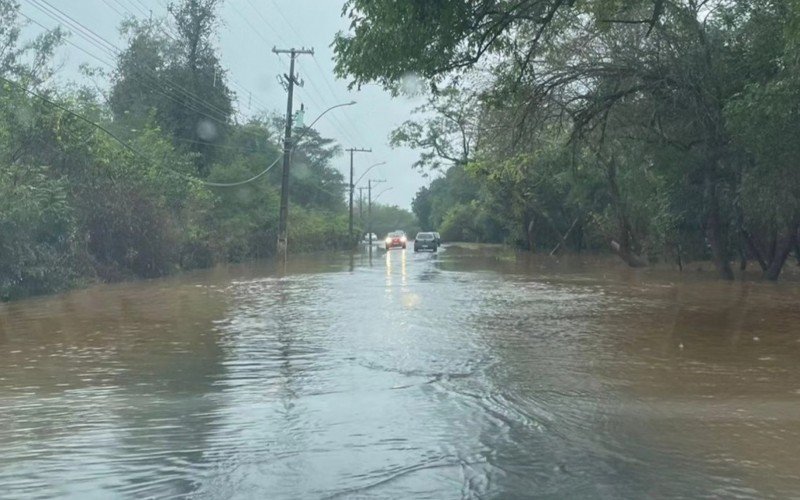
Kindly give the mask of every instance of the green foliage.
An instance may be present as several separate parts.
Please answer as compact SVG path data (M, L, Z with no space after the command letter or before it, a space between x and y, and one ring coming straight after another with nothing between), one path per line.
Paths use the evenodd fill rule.
M435 91L421 119L405 124L393 134L394 143L422 148L421 166L464 163L478 188L459 189L462 179L449 172L419 192L412 206L425 226L442 226L456 238L512 241L530 249L569 248L611 248L632 266L658 260L712 259L722 277L733 278L730 262L735 255L759 261L768 279L775 279L798 236L800 220L800 176L797 169L800 95L800 57L800 3L795 0L765 0L693 2L586 0L578 2L528 1L460 11L445 3L425 11L440 21L455 15L459 21L435 35L435 53L417 47L386 23L426 10L422 7L353 0L348 5L353 23L349 34L337 38L338 71L358 83L377 82L398 89L405 71L422 75ZM454 157L460 115L469 117L471 149L466 162ZM373 37L388 32L396 49L372 60L383 48ZM477 223L484 214L503 214L497 225ZM454 84L438 95L436 86L443 80ZM467 34L460 22L473 26ZM464 71L477 65L481 71Z
M0 170L0 301L64 289L75 284L81 275L85 257L80 236L76 231L75 215L68 201L68 184L62 179L49 178L47 168L15 165L1 165Z
M402 230L412 236L421 230L420 225L415 216L409 211L396 206L379 204L373 204L372 209L372 216L371 231L382 237L391 231ZM367 219L366 208L362 222L363 232L367 232L369 223Z
M455 73L459 74L484 62L505 64L504 57L510 56L527 67L536 47L548 38L558 36L572 24L588 20L586 15L599 19L625 18L632 13L646 12L651 25L659 20L664 9L665 0L646 0L631 2L616 0L585 1L545 0L523 0L514 2L445 0L417 1L373 0L347 0L342 13L350 19L349 31L338 33L333 44L336 60L336 71L339 77L349 77L356 86L376 82L396 92L403 91L414 78L424 78L435 90L438 83Z
M475 242L481 242L486 241L487 227L490 223L490 217L485 208L475 202L460 204L451 207L445 214L441 225L440 234L445 241Z
M174 38L165 37L163 21L126 21L122 30L129 38L128 48L120 54L114 75L110 99L110 106L118 122L127 129L137 129L154 117L161 128L170 135L178 147L192 153L197 175L207 176L214 162L222 157L217 146L223 145L230 131L233 113L232 94L226 83L225 71L221 66L212 41L217 24L216 16L219 0L183 0L169 7L178 36Z
M346 248L349 237L348 232L348 217L347 213L341 213L334 217L324 211L309 209L298 206L293 206L291 211L288 237L290 246L296 251L330 250Z
M214 36L216 0L185 0L171 10L180 35L177 40L164 40L159 19L144 23L129 21L123 26L131 44L120 56L108 104L86 89L36 88L38 96L24 90L37 86L49 73L48 59L60 35L57 31L24 45L17 44L20 33L13 2L0 0L0 48L0 76L10 78L0 86L0 300L57 291L89 281L162 276L178 270L273 255L276 246L282 142L274 120L264 118L234 125L224 74L210 41ZM343 248L347 241L347 214L343 200L343 176L331 165L341 148L313 130L297 129L294 136L300 141L292 157L290 221L290 251ZM213 111L222 111L213 121L215 137L203 136L196 125ZM255 181L232 187L214 187L197 179L199 174L214 183L235 183L260 175L270 165L278 165Z
M436 170L443 169L447 165L466 165L471 158L478 132L476 123L478 104L476 99L465 95L454 87L449 87L430 97L427 104L414 110L414 112L428 117L422 122L408 120L391 133L390 142L392 146L403 146L421 150L420 159L414 164L415 168Z

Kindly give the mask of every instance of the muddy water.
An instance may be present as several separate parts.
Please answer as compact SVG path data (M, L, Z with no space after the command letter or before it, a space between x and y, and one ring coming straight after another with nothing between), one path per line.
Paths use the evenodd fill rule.
M98 287L57 296L0 305L0 497L319 498L503 498L551 497L632 498L676 496L761 498L800 496L800 284L720 283L708 275L626 270L614 260L579 257L557 261L492 248L451 246L434 255L397 250L377 253L372 261L363 255L295 258L286 274L278 275L269 263L215 269L169 279Z

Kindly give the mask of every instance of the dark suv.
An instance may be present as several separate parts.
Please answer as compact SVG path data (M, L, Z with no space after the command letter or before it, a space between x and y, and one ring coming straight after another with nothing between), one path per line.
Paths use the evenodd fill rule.
M431 232L421 232L416 235L414 242L414 251L417 252L426 249L437 253L438 245L435 234Z

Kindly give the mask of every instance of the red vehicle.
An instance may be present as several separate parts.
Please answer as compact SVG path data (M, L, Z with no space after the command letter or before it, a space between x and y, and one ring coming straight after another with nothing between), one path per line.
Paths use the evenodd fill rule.
M407 245L407 237L404 231L395 231L388 234L385 240L385 246L386 250L393 248L401 248L405 249Z

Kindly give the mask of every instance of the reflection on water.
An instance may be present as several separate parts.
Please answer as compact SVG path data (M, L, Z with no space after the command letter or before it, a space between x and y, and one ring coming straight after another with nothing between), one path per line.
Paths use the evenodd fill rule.
M399 274L400 278L400 284L404 287L408 284L407 265L407 249L399 249L397 250L386 250L385 255L386 283L387 287L386 291L390 292L392 288L393 277Z
M72 497L342 498L563 497L789 497L800 492L800 379L797 364L800 353L800 288L797 284L723 283L697 275L626 269L615 261L589 257L546 259L489 247L452 247L436 255L390 250L372 267L368 256L319 255L292 259L284 273L267 263L215 269L170 279L108 286L0 306L0 483L9 497Z

